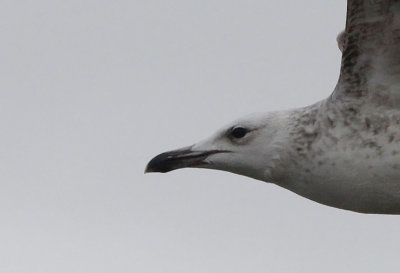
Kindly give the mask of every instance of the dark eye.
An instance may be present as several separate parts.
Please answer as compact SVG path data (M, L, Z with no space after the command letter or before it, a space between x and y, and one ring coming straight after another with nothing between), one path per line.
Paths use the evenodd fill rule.
M242 138L248 133L248 130L246 128L240 127L235 127L231 132L231 136L237 139Z

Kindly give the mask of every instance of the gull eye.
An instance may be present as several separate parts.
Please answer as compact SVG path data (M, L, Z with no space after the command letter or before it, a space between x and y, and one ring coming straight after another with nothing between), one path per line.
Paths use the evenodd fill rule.
M231 136L236 139L239 139L244 137L248 132L249 131L245 128L241 127L236 127L234 128L233 128L231 132Z

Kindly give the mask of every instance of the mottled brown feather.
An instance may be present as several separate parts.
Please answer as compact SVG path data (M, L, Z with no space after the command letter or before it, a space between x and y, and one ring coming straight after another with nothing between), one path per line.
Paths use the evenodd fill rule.
M350 102L355 106L360 106L366 102L378 105L387 104L392 107L400 107L400 103L395 105L399 98L391 98L391 96L400 96L397 91L393 92L394 87L400 87L400 52L400 0L348 0L346 25L344 37L341 70L338 85L331 98Z

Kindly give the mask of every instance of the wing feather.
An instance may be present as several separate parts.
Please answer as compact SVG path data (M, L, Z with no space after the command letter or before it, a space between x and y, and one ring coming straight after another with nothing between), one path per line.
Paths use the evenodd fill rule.
M332 96L333 99L339 99L358 104L370 103L400 108L400 0L347 0L347 13L345 34L341 35L343 50L340 76L338 84Z

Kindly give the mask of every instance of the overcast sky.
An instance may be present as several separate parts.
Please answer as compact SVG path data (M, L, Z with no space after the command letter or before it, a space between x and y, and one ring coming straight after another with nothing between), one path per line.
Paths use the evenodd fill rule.
M336 44L336 35L344 28L346 1L205 0L201 1L183 0L104 1L100 0L1 0L0 5L0 140L0 273L135 272L139 273L348 272L398 272L400 265L400 216L384 216L364 215L323 206L276 186L229 173L190 169L164 174L143 174L146 163L158 153L195 143L236 118L254 112L285 109L311 104L330 95L337 81L341 55Z

